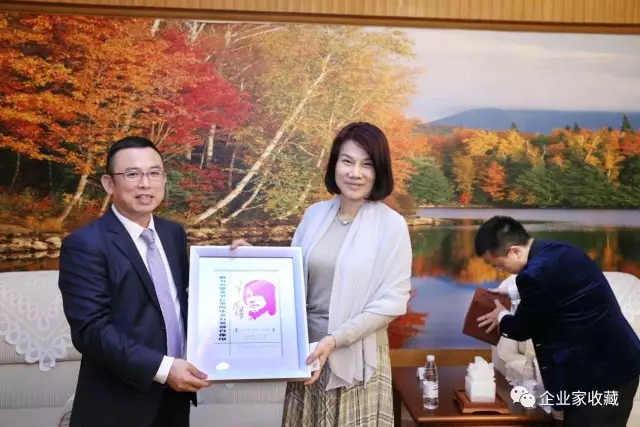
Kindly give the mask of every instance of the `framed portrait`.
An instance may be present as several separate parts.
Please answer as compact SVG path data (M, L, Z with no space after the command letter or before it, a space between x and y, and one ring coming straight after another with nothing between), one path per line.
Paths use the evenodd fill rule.
M306 363L309 349L302 255L300 248L292 247L240 247L232 251L229 246L190 246L189 309L187 343L187 360L208 375L208 380L230 382L270 380L304 380L311 377L311 372Z

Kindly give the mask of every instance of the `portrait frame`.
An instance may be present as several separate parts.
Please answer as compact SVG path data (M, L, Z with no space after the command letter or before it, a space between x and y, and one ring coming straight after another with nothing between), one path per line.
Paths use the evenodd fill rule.
M299 247L266 247L246 246L231 250L229 246L201 246L195 245L190 247L190 271L188 297L189 305L186 359L208 375L207 381L220 382L272 381L301 381L311 378L311 369L305 362L310 353L307 323L305 287L302 252ZM260 298L261 304L247 306L248 296ZM258 295L268 288L272 293L271 297ZM255 284L265 283L270 286L249 288Z

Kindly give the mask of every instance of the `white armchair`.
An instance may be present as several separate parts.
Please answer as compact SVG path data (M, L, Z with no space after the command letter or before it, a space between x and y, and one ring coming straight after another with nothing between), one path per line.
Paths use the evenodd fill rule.
M69 326L63 312L61 295L58 286L58 270L49 271L7 272L0 273L0 427L68 427L81 358L81 354L73 347ZM286 383L282 382L260 382L256 383L216 384L198 391L198 408L191 407L190 426L201 427L212 425L242 427L266 427L279 425L281 421Z
M625 316L635 331L640 335L640 279L628 273L616 272L604 272L605 276L609 282ZM528 354L535 356L531 340L519 342L502 337L497 345L492 347L492 361L495 368L509 380L516 380L521 374ZM634 399L634 406L629 421L628 426L640 426L640 388ZM501 283L499 287L504 288L515 281L515 275L511 275ZM514 310L519 301L514 301Z

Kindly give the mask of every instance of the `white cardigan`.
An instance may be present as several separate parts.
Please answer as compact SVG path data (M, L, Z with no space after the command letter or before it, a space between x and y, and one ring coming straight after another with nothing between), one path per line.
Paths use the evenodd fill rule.
M360 209L345 238L337 257L330 301L328 328L330 333L360 316L372 313L393 317L405 314L409 298L412 257L411 243L407 224L402 216L381 202L367 202ZM328 361L332 373L326 389L349 386L361 381L368 381L377 367L377 346L375 330L352 343L335 348ZM305 281L308 276L308 256L338 213L341 198L337 196L329 200L316 203L308 208L294 234L292 245L301 247L303 253Z

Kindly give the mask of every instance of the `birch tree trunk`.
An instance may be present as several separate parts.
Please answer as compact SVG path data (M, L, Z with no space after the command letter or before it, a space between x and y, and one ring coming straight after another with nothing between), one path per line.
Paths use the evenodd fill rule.
M215 124L211 126L209 135L208 137L209 143L207 147L206 154L206 161L205 165L209 165L212 162L214 154L214 146L216 131L216 126Z
M192 224L198 224L216 213L223 208L240 195L243 190L250 181L262 167L281 140L284 133L291 126L298 116L315 91L325 78L328 71L328 65L331 58L331 54L327 54L324 59L322 70L307 90L290 115L282 124L270 142L260 156L246 174L229 194L214 205L195 217Z
M69 202L68 202L63 211L55 220L60 224L61 224L65 221L72 211L74 206L78 204L80 200L88 182L89 172L93 166L94 160L94 153L90 152L87 155L87 164L85 168L85 172L81 174L75 191L73 196Z
M220 224L224 224L238 215L243 211L249 207L249 206L257 196L261 190L263 186L266 181L266 176L263 176L252 192L251 196L236 210L228 216L220 220Z
M311 189L312 185L312 180L311 177L308 181L295 206L287 212L281 217L278 219L284 219L289 217L301 207L304 203ZM316 164L316 169L320 169L324 157L326 152L324 147L318 157L318 160Z
M229 215L221 220L221 225L227 222L231 219L239 215L240 213L248 208L258 195L272 174L270 170L267 170L261 177L259 182L253 190L250 196L239 208ZM282 150L288 142L292 136L296 129L295 125L286 138L276 151L274 155L277 156Z
M101 214L105 212L108 207L111 200L111 196L110 194L106 194L103 199L103 201L101 205L100 212Z
M15 170L10 183L9 190L9 192L12 192L14 188L17 181L17 179L19 175L21 162L21 155L18 151L16 154Z
M150 31L151 35L154 36L159 28L162 19L155 19Z

